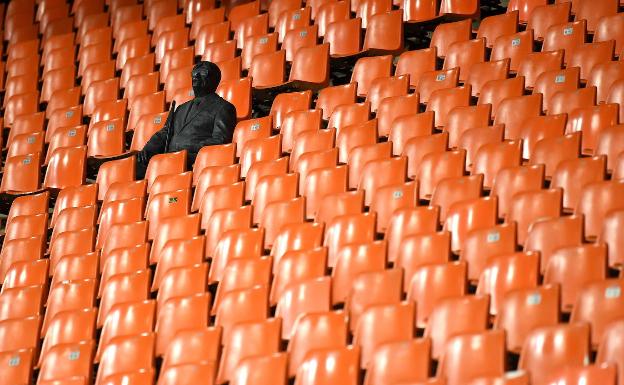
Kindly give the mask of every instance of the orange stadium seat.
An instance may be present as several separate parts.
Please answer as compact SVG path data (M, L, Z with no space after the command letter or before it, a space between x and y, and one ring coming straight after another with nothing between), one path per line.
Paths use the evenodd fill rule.
M494 376L500 376L504 374L505 366L504 354L505 352L505 335L502 331L496 330L490 330L478 333L462 334L450 338L444 347L437 371L437 376L446 379L446 383L450 385L456 384L460 384L464 381L469 381L479 377Z
M545 383L549 373L568 365L583 365L588 361L589 349L589 328L587 324L578 323L576 324L562 325L539 328L534 330L528 335L523 347L520 357L519 368L528 370L534 383L539 384ZM543 349L535 349L536 344L546 347Z
M615 38L616 42L615 50L621 59L623 39L620 22L622 19L622 13L617 13L612 15L599 18L594 33L594 42L610 40Z
M535 7L534 11L529 14L529 18L527 22L527 28L533 29L536 40L543 41L546 35L548 28L554 25L563 24L568 22L570 16L571 4L562 2L550 5L543 5Z
M622 328L624 324L620 321L616 321L609 325L600 343L598 350L598 354L596 358L596 363L601 363L601 364L609 362L615 363L619 371L622 367L621 350ZM618 379L618 384L621 384L622 380Z
M313 384L322 385L328 385L334 383L339 383L347 385L354 385L358 383L359 379L359 372L360 350L358 347L343 347L331 349L312 351L301 364L296 376L296 385L309 385ZM329 362L337 363L337 365L328 365Z

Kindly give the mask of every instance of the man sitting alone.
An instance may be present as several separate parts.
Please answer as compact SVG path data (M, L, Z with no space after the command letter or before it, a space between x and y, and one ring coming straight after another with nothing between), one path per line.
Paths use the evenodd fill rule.
M191 170L199 151L204 146L225 144L232 141L233 131L236 124L236 111L233 105L216 94L216 90L221 78L221 71L215 63L203 61L195 65L192 70L192 86L195 97L170 112L162 129L155 133L137 155L137 165L136 169L137 179L144 179L149 161L154 155L185 150L187 151L187 169Z

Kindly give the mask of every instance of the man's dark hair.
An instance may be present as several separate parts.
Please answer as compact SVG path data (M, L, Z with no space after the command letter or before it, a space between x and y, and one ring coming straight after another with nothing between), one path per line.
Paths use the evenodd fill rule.
M192 86L195 97L202 97L215 92L221 79L221 71L217 65L208 61L201 61L194 66L192 72Z

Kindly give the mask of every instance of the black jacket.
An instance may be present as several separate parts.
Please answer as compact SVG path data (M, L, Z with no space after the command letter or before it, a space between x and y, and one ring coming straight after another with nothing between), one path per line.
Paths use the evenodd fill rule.
M236 111L233 105L213 92L204 96L198 97L181 105L175 110L173 126L171 137L167 139L167 134L170 126L172 113L170 113L162 129L152 136L137 156L137 171L138 177L143 172L152 156L162 153L187 150L187 169L191 170L198 152L204 146L224 144L232 141L233 131L236 124Z

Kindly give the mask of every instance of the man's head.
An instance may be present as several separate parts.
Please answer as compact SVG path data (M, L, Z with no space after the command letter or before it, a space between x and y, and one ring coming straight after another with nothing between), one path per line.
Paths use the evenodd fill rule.
M201 97L215 92L220 81L221 77L221 72L217 65L208 61L201 61L194 66L192 72L192 86L195 97Z

